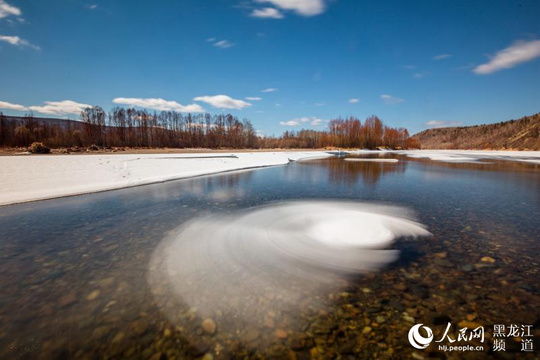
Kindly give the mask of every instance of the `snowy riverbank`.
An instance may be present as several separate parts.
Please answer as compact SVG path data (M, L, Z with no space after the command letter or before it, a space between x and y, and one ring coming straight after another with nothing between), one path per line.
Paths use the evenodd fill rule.
M477 163L489 161L516 161L534 164L540 164L540 151L492 151L470 150L407 150L399 151L385 150L381 151L373 150L357 150L348 152L352 155L370 155L377 154L381 155L390 154L398 154L413 158L424 158L436 161L459 163Z
M287 164L292 161L333 156L323 151L299 152L255 152L163 154L103 155L18 156L0 156L0 188L0 205L5 205L116 189L229 171Z

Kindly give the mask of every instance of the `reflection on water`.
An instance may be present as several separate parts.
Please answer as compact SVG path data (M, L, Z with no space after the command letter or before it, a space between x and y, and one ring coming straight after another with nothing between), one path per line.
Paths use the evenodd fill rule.
M492 324L537 324L540 319L538 273L540 198L540 172L538 166L503 162L492 164L449 164L399 157L399 163L358 163L332 159L296 163L289 166L211 176L89 195L0 208L0 358L177 358L228 358L241 357L352 358L416 356L444 356L432 346L418 352L407 342L407 332L414 323L429 325L438 339L449 321L456 325L462 321L486 326L486 343L490 345ZM398 240L391 248L401 252L400 258L380 271L340 277L333 286L315 294L307 292L298 303L299 311L293 316L279 306L284 296L277 291L241 295L239 300L274 305L264 313L253 313L253 307L238 302L235 311L244 319L256 319L240 336L220 320L227 318L227 308L213 315L201 314L196 303L205 304L204 293L185 301L170 295L168 286L150 286L146 279L160 269L151 266L151 258L165 238L178 238L177 229L216 216L236 216L249 209L292 200L325 199L391 203L414 210L433 236L419 241ZM258 252L259 263L251 251L237 260L251 269L240 268L234 279L251 281L266 257ZM507 355L520 356L520 343L507 341ZM204 226L182 244L206 239ZM202 262L210 271L219 265ZM190 269L177 262L178 270ZM491 355L483 352L478 358Z
M357 182L361 178L363 183L367 186L375 186L382 177L388 175L395 173L402 173L406 171L407 162L390 163L374 162L358 162L336 161L331 161L330 164L329 181L334 182L342 182L352 184L350 183Z

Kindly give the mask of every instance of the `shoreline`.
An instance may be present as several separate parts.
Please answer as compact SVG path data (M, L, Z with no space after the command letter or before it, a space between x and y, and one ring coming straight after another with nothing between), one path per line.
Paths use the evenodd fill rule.
M403 149L399 150L385 149L367 149L328 147L326 148L286 148L254 149L223 149L201 148L119 148L92 150L87 150L83 148L79 151L68 151L68 148L51 148L51 153L47 154L34 154L30 153L24 148L0 148L0 157L11 156L48 156L71 155L130 155L139 154L143 155L154 154L191 154L195 153L199 154L224 153L250 153L279 152L319 152L334 151L357 152L370 152L374 153L387 152L401 153L406 152L464 152L487 153L498 153L502 152L517 153L540 153L539 150L499 149L413 149L409 150Z
M28 155L0 156L0 167L4 170L0 174L0 185L4 190L0 195L0 206L5 206L70 196L74 196L114 190L240 170L248 170L272 166L286 165L293 161L311 160L332 157L331 149L294 151L282 149L276 150L236 151L198 149L171 149L167 152L160 149L144 149L139 153L111 152L101 153L97 152L47 155ZM482 163L478 160L512 161L536 165L540 164L540 151L499 151L445 150L346 150L349 155L377 155L392 154L401 155L414 159L428 159L435 162L464 163Z
M143 155L156 154L186 154L225 153L248 153L252 152L256 153L265 152L299 152L334 151L339 150L336 148L294 149L279 148L271 149L221 149L199 148L129 148L122 150L118 148L109 149L89 150L67 152L67 148L51 148L51 153L47 154L32 154L21 148L0 148L0 157L7 156L47 156L70 155L130 155L139 154Z

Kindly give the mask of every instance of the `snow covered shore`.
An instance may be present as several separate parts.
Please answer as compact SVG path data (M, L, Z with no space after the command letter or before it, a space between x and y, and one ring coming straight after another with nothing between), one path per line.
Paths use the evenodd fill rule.
M289 162L313 158L329 157L333 155L321 151L311 152L267 152L170 154L96 155L23 156L0 156L0 188L0 205L5 205L116 189L222 172L244 169L288 164Z
M457 163L479 163L482 161L501 161L499 160L525 162L535 164L540 164L540 151L492 151L470 150L407 150L399 151L385 150L381 151L375 150L357 150L349 152L352 155L370 155L377 154L381 155L390 154L394 154L405 155L412 158L428 158L434 161L450 162Z
M540 164L540 151L490 151L468 150L415 150L411 151L401 151L396 153L405 155L409 157L418 158L428 158L435 161L452 162L458 162L465 163L470 162L474 163L480 160L495 160L516 161Z

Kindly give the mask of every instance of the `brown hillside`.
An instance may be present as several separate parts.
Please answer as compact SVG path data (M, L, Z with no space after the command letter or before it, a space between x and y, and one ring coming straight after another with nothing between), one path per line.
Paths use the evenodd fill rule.
M457 127L439 128L426 130L414 135L413 138L420 141L422 149L492 149L499 150L504 149L527 150L540 150L540 113L522 118L517 120L512 120L493 124L462 127Z

